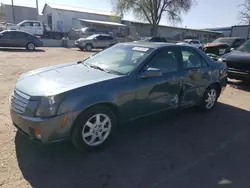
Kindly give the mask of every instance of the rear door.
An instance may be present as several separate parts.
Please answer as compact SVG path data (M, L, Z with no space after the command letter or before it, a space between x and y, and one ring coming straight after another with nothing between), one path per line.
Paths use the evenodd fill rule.
M180 101L181 99L180 105L184 107L187 106L191 106L200 101L201 97L202 98L207 86L210 79L211 73L211 72L210 68L206 62L198 52L194 49L186 47L182 46L184 47L181 47L182 69L183 81L183 88Z
M179 96L181 89L181 75L179 69L179 57L178 48L174 47L168 47L157 52L154 56L149 62L141 71L142 72L148 69L158 69L162 70L163 74L162 76L156 77L146 78L142 78L138 77L137 82L138 86L136 94L138 103L139 105L134 108L138 108L137 112L139 117L148 114L169 109L179 108Z
M108 36L100 35L98 38L98 44L99 42L98 47L102 48L109 47L110 39Z

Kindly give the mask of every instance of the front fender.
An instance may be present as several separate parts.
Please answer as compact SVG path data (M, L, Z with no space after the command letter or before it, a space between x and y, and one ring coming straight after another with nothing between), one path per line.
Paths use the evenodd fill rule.
M90 107L91 106L102 103L107 103L114 104L115 102L115 98L112 96L106 95L108 94L98 93L100 94L95 94L90 96L76 97L72 97L68 98L61 103L58 109L58 115L63 114L70 112L77 111L81 112Z

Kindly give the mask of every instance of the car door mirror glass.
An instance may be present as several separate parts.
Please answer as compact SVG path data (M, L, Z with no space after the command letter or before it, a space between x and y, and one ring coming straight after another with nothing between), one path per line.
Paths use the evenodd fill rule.
M162 70L156 68L152 68L150 67L148 68L143 72L139 75L139 78L143 79L147 78L158 77L162 76L163 74Z

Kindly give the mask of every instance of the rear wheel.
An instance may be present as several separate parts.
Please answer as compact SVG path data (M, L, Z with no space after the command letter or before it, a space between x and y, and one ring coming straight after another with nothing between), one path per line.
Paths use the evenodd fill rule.
M82 114L77 120L72 131L72 142L75 146L77 148L82 151L87 150L92 150L100 148L106 144L114 134L117 124L116 116L115 115L112 111L112 110L105 106L100 105L89 109Z
M218 88L213 85L208 88L207 89L204 94L203 99L201 104L201 108L205 111L209 111L213 109L217 102L218 96L219 98L219 93Z
M31 42L27 44L26 47L27 50L35 50L35 44Z

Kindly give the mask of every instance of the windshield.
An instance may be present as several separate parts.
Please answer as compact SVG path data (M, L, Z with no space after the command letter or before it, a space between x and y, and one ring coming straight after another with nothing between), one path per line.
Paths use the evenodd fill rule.
M88 66L98 67L111 73L123 75L129 74L131 72L148 56L153 49L151 48L134 46L130 45L118 44L98 53L83 61L84 64Z
M95 35L91 35L86 38L87 39L93 39L99 35L93 34Z
M232 45L235 40L236 39L230 38L219 38L212 42L213 43L225 43L229 45L230 47Z
M237 51L246 52L250 53L250 40L249 40L246 42L237 49L235 50Z

